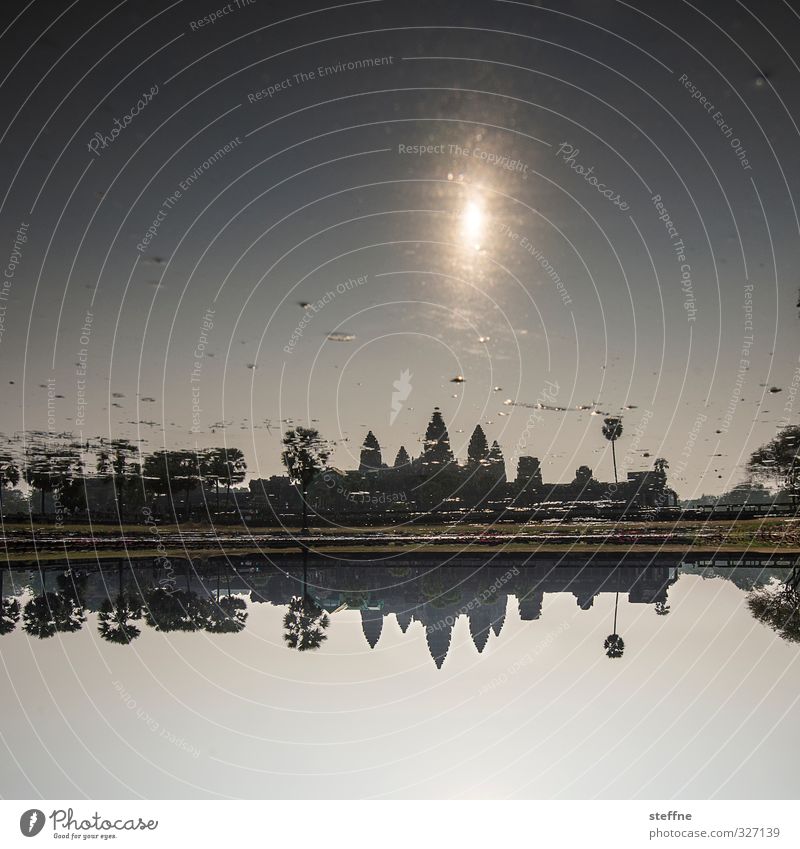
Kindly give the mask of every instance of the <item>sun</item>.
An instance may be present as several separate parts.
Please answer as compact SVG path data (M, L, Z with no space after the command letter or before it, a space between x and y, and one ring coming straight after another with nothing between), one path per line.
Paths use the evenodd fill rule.
M486 216L482 206L478 201L473 200L468 202L464 208L461 215L461 229L462 239L477 251L481 246L481 238L484 231L486 220Z

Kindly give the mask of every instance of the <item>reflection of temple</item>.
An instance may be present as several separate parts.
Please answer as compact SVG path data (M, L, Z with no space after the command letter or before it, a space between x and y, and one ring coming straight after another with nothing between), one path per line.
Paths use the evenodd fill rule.
M745 554L737 557L728 554L690 562L679 554L650 554L633 552L622 553L528 555L520 553L458 555L443 565L443 555L431 551L391 559L391 567L365 553L338 560L320 555L308 555L305 572L307 596L328 615L344 609L358 611L365 642L371 649L379 645L388 616L394 615L402 633L422 627L432 660L441 668L448 654L456 621L463 617L478 654L501 635L507 617L516 611L522 621L531 622L541 619L545 594L570 593L579 609L589 610L600 593L627 595L629 603L653 605L657 613L665 610L668 591L680 569L729 579L746 588L765 584L798 562L796 557ZM150 560L132 570L128 562L110 559L85 571L64 572L66 564L55 564L45 572L17 570L5 573L3 587L4 602L25 592L33 594L71 592L80 603L54 632L81 628L81 611L96 612L116 598L121 585L148 604L154 588L172 585L178 590L175 605L162 597L160 609L151 611L158 630L203 631L216 634L241 632L247 619L243 598L254 604L265 603L283 607L303 593L303 556L294 554L269 559L255 555L187 561L173 560L169 571ZM243 607L224 604L229 595ZM8 628L0 633L9 633L14 625L9 616ZM146 615L140 625L152 626Z
M346 608L359 610L364 638L370 648L375 648L381 637L385 618L394 614L403 634L416 622L423 627L429 651L437 666L441 667L448 654L455 625L461 616L465 618L477 652L483 652L492 635L500 637L510 604L515 605L523 622L540 619L545 593L572 593L580 610L589 609L599 593L626 593L630 603L651 604L666 603L668 587L677 579L677 565L625 566L610 569L604 565L586 565L546 567L506 566L496 560L492 568L441 567L432 569L395 566L388 570L375 563L309 569L309 591L321 608L330 612ZM283 574L276 574L262 591L252 591L251 600L283 605L296 592L298 578L293 568Z

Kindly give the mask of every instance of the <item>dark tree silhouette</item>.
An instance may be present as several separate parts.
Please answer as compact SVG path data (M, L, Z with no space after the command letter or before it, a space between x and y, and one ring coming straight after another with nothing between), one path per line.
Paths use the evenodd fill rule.
M286 432L283 439L284 448L281 458L292 481L301 487L302 503L302 524L301 533L308 533L308 510L307 497L308 489L315 479L324 469L330 454L330 448L316 429L299 426Z
M790 576L785 582L757 588L750 591L747 597L747 604L753 616L776 631L784 640L795 643L800 642L800 570L796 566Z
M615 483L618 483L617 468L615 450L615 441L622 435L623 431L622 420L618 417L608 417L604 419L602 431L604 437L612 443L612 453Z
M218 634L227 633L240 633L245 627L248 615L244 599L228 595L210 604L204 629L209 632Z
M179 451L159 450L145 459L143 470L145 479L149 481L152 491L159 495L169 495L176 522L178 521L178 514L172 494L173 490L182 491L184 495L184 502L186 518L190 517L190 492L200 484L200 459L195 452L183 450Z
M617 633L617 620L619 593L617 591L615 601L614 616L613 633L606 638L604 642L604 647L607 657L612 658L622 658L625 646L623 639Z
M289 648L301 651L318 649L327 638L326 631L330 624L330 620L327 612L323 611L310 595L307 588L307 553L304 549L302 593L291 598L283 621L284 633L284 640Z
M800 493L800 426L792 425L780 430L773 439L752 453L746 466L752 478L769 481L779 486L784 486L795 501Z
M45 495L64 489L72 484L79 482L83 469L79 452L72 446L60 446L50 447L45 444L35 443L27 449L23 477L29 485L40 492L40 504L41 516L45 515Z
M79 631L85 622L84 607L77 593L68 591L50 592L43 590L42 594L35 597L24 606L22 615L23 629L27 634L43 639L51 637L58 633L69 633Z
M0 454L0 515L2 515L3 507L3 492L6 487L14 487L19 483L20 477L20 471L13 458L10 454Z
M109 598L103 600L98 615L98 628L101 638L109 642L122 645L127 644L141 635L141 629L134 623L141 620L143 612L141 598L126 590L123 584L123 564L121 560L118 565L118 576L117 595L113 600Z
M407 451L404 446L401 446L397 453L393 467L396 469L405 469L409 467L411 462Z
M132 459L138 455L138 450L132 443L123 439L116 439L109 442L101 441L97 456L96 472L99 478L110 483L113 489L118 513L120 521L124 520L128 492L140 484L140 466Z
M145 593L144 615L146 623L157 630L164 632L191 632L203 629L206 623L207 603L199 598L196 593L159 586Z
M232 486L243 481L246 475L247 467L243 452L234 446L208 449L200 456L200 477L215 487L215 509L219 512L219 496L220 484L226 488L226 508L230 500L230 490Z
M0 568L0 635L5 635L14 631L20 618L20 605L16 598L6 598L3 591L3 587L5 576L5 570Z

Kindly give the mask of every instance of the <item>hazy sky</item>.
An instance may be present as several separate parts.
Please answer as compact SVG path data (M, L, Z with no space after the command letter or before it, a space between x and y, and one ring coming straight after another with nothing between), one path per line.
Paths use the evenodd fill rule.
M281 639L283 607L250 604L247 626L240 635L164 634L149 628L128 648L108 644L99 638L95 613L80 632L42 641L29 638L20 630L3 638L2 745L9 752L0 775L3 797L198 798L209 796L260 798L402 797L407 798L796 798L799 788L793 753L799 741L794 715L798 698L798 650L748 614L743 591L727 581L683 575L669 591L670 615L656 616L653 605L620 602L617 630L625 641L624 657L609 661L602 648L613 622L614 593L600 593L589 610L581 610L570 593L546 594L540 620L522 622L511 597L503 629L478 656L463 616L455 625L449 655L439 671L429 655L423 626L414 622L404 635L390 615L374 651L366 644L358 611L334 613L323 648L302 654L287 650Z
M543 411L540 422L503 401L534 402L557 383L557 404L624 413L626 432L618 446L623 470L646 468L660 454L671 460L673 485L683 497L726 489L741 478L742 459L796 414L798 351L798 101L800 16L789 2L491 2L389 1L332 4L253 2L201 23L219 4L124 2L114 7L81 0L72 5L34 1L3 32L2 230L5 277L0 353L7 382L0 418L2 432L48 427L47 382L52 379L51 427L95 435L142 437L144 450L221 443L243 447L254 475L279 471L279 431L262 429L264 420L315 423L337 446L333 463L352 468L367 428L373 428L390 463L402 443L415 455L433 406L441 406L458 455L477 422L503 446L511 475L521 452L543 458L545 480L569 479L583 462L608 480L612 464L597 416ZM392 390L405 369L411 389L392 425Z

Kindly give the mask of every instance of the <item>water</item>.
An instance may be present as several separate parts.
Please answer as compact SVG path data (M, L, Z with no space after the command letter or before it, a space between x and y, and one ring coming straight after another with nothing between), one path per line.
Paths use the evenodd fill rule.
M4 601L18 600L21 616L13 630L0 637L2 737L7 753L0 768L0 792L5 797L238 797L797 798L800 782L790 753L798 750L799 645L752 615L747 594L761 585L773 593L790 574L783 561L753 560L739 568L720 558L699 562L677 555L628 558L619 566L608 557L526 560L498 555L470 559L420 555L413 559L343 561L303 559L214 558L173 564L107 562L65 572L66 564L4 572ZM284 620L293 597L297 644L320 645L302 652L288 647ZM117 600L121 585L133 616L143 602L142 617L116 620L109 599Z

